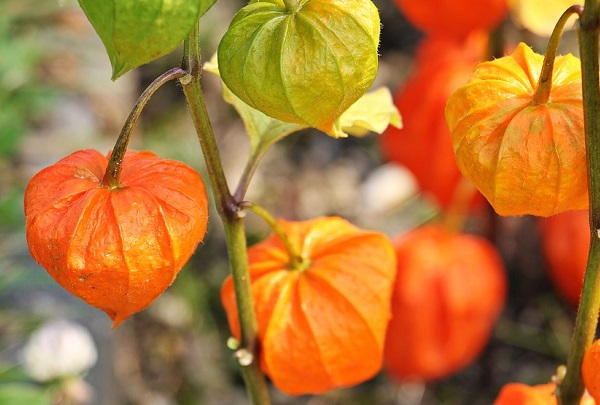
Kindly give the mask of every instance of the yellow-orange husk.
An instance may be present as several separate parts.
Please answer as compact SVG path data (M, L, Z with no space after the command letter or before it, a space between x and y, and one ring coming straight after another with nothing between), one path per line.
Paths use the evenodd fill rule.
M252 289L259 329L261 368L279 389L290 394L320 393L336 388L354 385L373 377L381 368L385 332L390 318L390 299L395 272L395 258L392 245L384 234L359 229L339 217L323 217L301 222L278 222L309 266L303 269L288 269L289 255L276 235L248 249ZM240 333L233 283L230 276L223 285L221 297L228 316L231 332L239 339Z
M28 184L25 195L26 235L30 251L34 259L66 290L90 304L105 311L114 322L113 328L133 314L145 308L169 286L204 237L207 223L207 197L201 177L190 167L180 162L162 159L150 152L127 152L123 161L119 188L111 189L101 184L109 158L94 150L80 150L35 175Z
M512 55L478 65L469 83L455 92L446 105L446 121L450 130L457 164L462 174L478 188L500 215L525 215L550 216L563 211L588 208L587 176L580 65L579 60L570 54L556 58L552 79L552 87L548 102L535 103L534 96L544 57L536 54L526 45L521 43Z

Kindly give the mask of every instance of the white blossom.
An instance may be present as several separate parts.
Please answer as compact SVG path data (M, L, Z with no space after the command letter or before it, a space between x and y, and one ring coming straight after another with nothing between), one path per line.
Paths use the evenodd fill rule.
M23 361L25 369L32 378L39 381L46 381L58 378L76 376L82 374L93 366L97 360L97 351L93 340L87 329L80 325L66 320L52 320L45 323L31 335L23 350Z

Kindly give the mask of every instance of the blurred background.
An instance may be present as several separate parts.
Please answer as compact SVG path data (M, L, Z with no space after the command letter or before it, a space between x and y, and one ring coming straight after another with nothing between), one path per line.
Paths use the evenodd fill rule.
M228 273L222 226L213 209L206 238L172 286L149 308L133 316L113 331L107 315L63 291L30 257L24 236L23 193L28 180L38 171L78 149L93 148L108 152L138 95L157 76L180 63L180 50L131 72L112 83L110 64L100 41L75 0L0 0L0 405L38 404L151 405L247 404L245 389L226 343L229 334L218 289ZM509 283L506 305L483 352L457 373L426 383L398 381L384 372L364 384L318 396L291 397L273 389L273 404L380 404L384 405L491 404L502 386L512 380L532 384L547 382L566 357L575 313L573 300L556 291L544 250L544 225L533 217L499 218L482 202L466 219L465 230L483 235L495 244L503 258ZM379 135L336 140L313 130L293 134L269 150L250 187L248 199L259 202L279 218L304 219L321 215L341 215L364 228L381 230L392 238L439 216L442 204L410 168L383 152ZM181 89L170 83L159 90L147 106L132 140L131 149L149 149L163 157L182 160L204 174L201 154ZM376 0L382 22L380 71L374 87L385 86L399 93L416 68L415 56L425 35L406 20L393 0ZM209 110L231 185L238 181L249 148L243 127L234 110L222 100L219 79L207 73L202 77ZM202 53L209 60L232 17L244 1L219 1L202 20ZM511 49L522 39L542 53L548 36L521 26L513 8L493 34L503 36L503 49ZM247 227L250 244L261 240L270 233L262 221L249 214ZM576 53L576 35L570 30L561 41L561 51ZM55 356L75 362L55 372L39 368L57 366ZM69 370L78 375L64 382ZM409 115L402 114L407 126Z

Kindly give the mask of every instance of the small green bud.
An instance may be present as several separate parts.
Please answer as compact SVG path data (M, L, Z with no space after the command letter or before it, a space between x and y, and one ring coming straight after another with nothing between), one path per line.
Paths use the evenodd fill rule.
M377 9L370 0L299 0L296 10L288 10L281 0L254 1L243 8L236 14L218 48L218 61L221 77L228 88L244 102L267 115L283 121L317 128L334 137L345 136L337 118L369 89L377 74L380 22Z

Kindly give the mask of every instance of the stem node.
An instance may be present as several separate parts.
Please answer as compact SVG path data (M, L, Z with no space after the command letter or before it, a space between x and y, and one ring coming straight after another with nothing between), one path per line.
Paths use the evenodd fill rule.
M229 190L215 138L208 114L200 82L201 71L199 41L199 28L197 24L184 42L184 58L181 66L187 74L181 82L202 150L217 208L225 229L227 248L238 310L241 333L239 349L235 352L252 405L269 405L270 401L265 379L255 359L258 346L258 325L255 313L249 274L246 239L243 216L239 216L240 206Z

